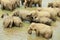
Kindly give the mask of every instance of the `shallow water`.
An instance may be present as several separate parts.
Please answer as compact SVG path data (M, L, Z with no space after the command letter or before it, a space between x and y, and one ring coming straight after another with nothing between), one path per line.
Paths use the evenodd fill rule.
M2 24L3 22L1 18L0 23L0 40L46 40L48 39L44 39L44 38L40 36L41 37L37 37L35 34L29 35L27 32L28 28L30 24L25 22L23 22L24 27L23 25L23 27L18 27L8 28L4 28ZM53 37L49 40L60 40L60 21L56 21L54 26L53 29Z
M27 33L28 28L30 24L25 22L23 22L23 27L18 27L8 28L4 28L2 24L3 24L3 20L0 18L0 40L48 40L43 38L44 37L38 37L34 34L30 35ZM53 29L53 37L49 40L60 40L60 18L59 21L56 21L53 26L54 26ZM47 7L48 2L52 2L54 0L43 0L42 4L43 2L42 7ZM4 12L12 13L10 11L2 10L0 8L0 16L1 14L2 13L6 13ZM19 9L21 10L20 7Z

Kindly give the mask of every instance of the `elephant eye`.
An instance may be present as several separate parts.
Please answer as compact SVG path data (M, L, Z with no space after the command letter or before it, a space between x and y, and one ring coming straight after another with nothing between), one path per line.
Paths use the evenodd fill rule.
M31 28L30 30L32 30Z
M37 30L35 29L34 29L35 31Z
M35 18L37 18L36 16Z
M57 6L56 6L57 8L59 7Z

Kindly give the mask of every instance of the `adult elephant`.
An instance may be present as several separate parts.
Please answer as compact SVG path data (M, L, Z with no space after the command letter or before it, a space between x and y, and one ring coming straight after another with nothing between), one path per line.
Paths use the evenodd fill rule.
M21 11L16 10L12 12L14 14L11 16L16 16L21 18L23 22L24 21L28 21L31 22L32 20L31 16L30 15L30 11L24 10L19 10ZM23 13L23 11L24 11L24 12Z
M7 14L2 14L1 18L3 18L3 24L4 28L11 28L13 23L13 21L12 17Z
M32 7L33 4L35 4L35 7L37 3L39 7L41 7L42 1L43 0L25 0L25 3L24 4L26 8L27 6Z

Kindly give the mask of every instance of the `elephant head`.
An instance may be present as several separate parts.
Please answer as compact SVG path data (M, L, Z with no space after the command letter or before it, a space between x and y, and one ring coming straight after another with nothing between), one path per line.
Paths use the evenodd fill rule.
M1 18L5 18L3 17L9 16L8 13L4 13L6 14L2 14Z

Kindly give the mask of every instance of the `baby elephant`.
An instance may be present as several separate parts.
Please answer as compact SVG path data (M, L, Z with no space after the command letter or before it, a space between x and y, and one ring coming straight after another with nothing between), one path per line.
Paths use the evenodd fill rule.
M22 21L19 17L13 16L13 22L14 26L21 27L22 27Z
M8 16L8 14L2 14L1 18L3 18L3 25L5 28L9 28L10 27L11 29L13 22L13 20L11 16Z
M37 36L43 35L42 36L47 39L53 38L52 37L53 32L51 27L47 25L39 23L32 23L29 28L28 31L29 34L32 34L33 31L35 31Z

